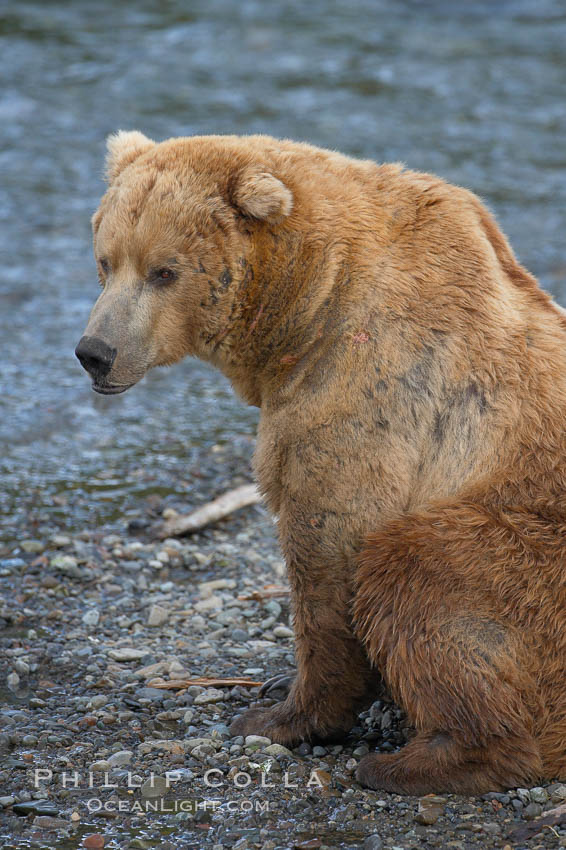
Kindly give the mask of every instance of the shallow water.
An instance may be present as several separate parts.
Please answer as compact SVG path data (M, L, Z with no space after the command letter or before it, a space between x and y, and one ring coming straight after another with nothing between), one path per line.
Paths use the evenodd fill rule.
M2 138L0 153L0 328L3 355L0 370L0 473L4 486L0 504L8 541L28 518L73 528L118 516L150 495L190 494L191 466L212 444L253 435L258 413L238 403L223 377L201 364L188 361L168 371L155 371L128 395L107 399L95 396L73 353L98 290L91 252L89 219L104 188L101 179L104 137L117 128L139 128L158 140L171 135L214 132L264 132L301 139L377 160L403 160L411 167L434 171L481 194L495 211L522 261L561 302L566 304L566 253L564 249L565 171L566 12L560 0L455 3L382 0L287 2L170 0L124 4L104 0L32 3L22 0L0 17L0 123ZM247 454L242 451L242 473L247 473Z

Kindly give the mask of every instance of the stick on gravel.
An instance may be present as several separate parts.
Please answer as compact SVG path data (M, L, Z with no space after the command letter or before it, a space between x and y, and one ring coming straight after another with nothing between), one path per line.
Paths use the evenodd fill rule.
M512 832L510 838L517 841L523 841L529 839L546 828L551 828L566 823L566 803L552 810L545 812L543 816L538 818L527 824L521 826Z
M158 680L150 680L147 686L159 689L184 689L194 685L209 687L233 687L237 686L256 687L260 687L264 683L248 678L236 677L234 678L221 679L213 678L199 678L172 680L166 682Z
M261 496L255 485L243 485L225 493L221 496L187 515L178 516L166 521L155 528L155 535L162 539L191 533L211 524L241 508L260 502Z

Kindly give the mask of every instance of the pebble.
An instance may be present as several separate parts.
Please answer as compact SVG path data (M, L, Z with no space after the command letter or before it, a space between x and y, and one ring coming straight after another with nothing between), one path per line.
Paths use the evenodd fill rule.
M547 790L553 803L558 803L566 800L566 785L561 783L555 783L555 784L548 786Z
M149 652L145 649L138 649L131 647L124 647L117 649L112 649L108 651L108 656L113 660L121 662L138 661L145 657Z
M88 850L101 850L105 845L105 837L101 834L97 833L93 833L88 835L83 838L83 847L88 848Z
M50 559L50 566L55 569L61 572L73 575L78 566L76 558L66 555L59 555Z
M154 776L144 782L142 785L140 790L143 797L148 798L162 797L166 794L168 789L166 780L162 777L158 776Z
M13 810L16 814L24 816L30 814L51 816L56 817L59 813L58 808L48 800L42 799L38 799L34 800L25 801L13 804Z
M194 609L200 612L207 611L214 609L223 607L223 602L221 598L217 596L211 596L198 601L194 605Z
M549 795L545 788L539 787L535 787L530 789L530 793L531 801L537 803L543 804L549 801Z
M309 783L314 786L318 785L324 787L329 786L332 778L330 772L317 768L311 772L309 779Z
M105 760L100 760L92 763L89 768L89 772L108 772L111 767L109 761Z
M198 695L194 698L194 705L204 705L212 703L216 703L224 699L224 692L215 688L208 688L202 693Z
M51 537L49 541L51 545L55 548L64 548L71 545L71 538L66 535L60 534L56 534Z
M20 676L14 671L7 676L6 682L7 681L8 689L12 690L16 690L20 682Z
M523 813L523 818L526 820L532 820L538 817L542 814L543 809L541 804L535 802L531 802L524 808Z
M158 627L164 625L169 618L170 613L168 609L154 603L150 608L147 622L149 627Z
M33 539L23 540L20 544L21 548L28 554L38 554L44 551L45 547L44 543L42 541Z
M40 828L51 830L67 829L69 826L69 822L60 818L44 815L39 815L34 818L33 825Z
M10 806L15 802L15 798L12 796L4 796L0 797L0 808L6 808Z
M383 844L382 840L380 836L376 834L368 836L364 842L363 850L382 850Z
M277 625L273 630L273 634L278 638L288 638L293 637L293 633L292 629L282 625Z
M272 742L270 738L264 736L254 735L249 735L245 737L245 744L246 748L263 748L272 744Z
M135 692L136 697L154 702L158 702L163 701L166 696L166 691L148 686L149 687L143 687L139 689Z
M419 799L418 806L418 810L415 819L418 823L425 825L433 825L444 812L446 801L444 798L434 795L428 795Z
M98 610L94 608L92 608L85 613L81 619L84 625L91 627L97 625L100 619L100 614Z
M231 579L218 579L205 582L203 582L198 585L199 590L202 596L207 596L216 590L229 589L234 589L236 586L236 582Z
M111 768L120 767L124 766L129 765L133 757L133 751L124 750L114 753L108 757L107 761Z
M33 734L27 734L22 737L22 744L26 746L35 746L38 742L38 737Z
M276 743L270 745L263 748L263 752L270 755L277 756L284 756L289 758L293 758L293 753L287 748L282 745Z

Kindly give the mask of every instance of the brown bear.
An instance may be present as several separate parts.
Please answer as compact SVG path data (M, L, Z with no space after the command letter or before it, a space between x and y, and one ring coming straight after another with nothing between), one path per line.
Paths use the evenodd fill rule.
M264 136L216 136L173 139L157 144L135 131L110 137L107 165L109 187L93 219L95 255L103 289L76 352L99 393L119 393L134 385L149 370L194 354L220 367L246 402L262 408L254 465L259 485L277 521L293 596L297 673L286 699L275 706L252 709L233 723L234 734L259 733L285 745L344 734L375 695L381 676L417 731L400 753L366 755L357 774L364 785L399 793L453 792L476 793L566 776L566 318L519 263L490 213L473 194L429 175Z

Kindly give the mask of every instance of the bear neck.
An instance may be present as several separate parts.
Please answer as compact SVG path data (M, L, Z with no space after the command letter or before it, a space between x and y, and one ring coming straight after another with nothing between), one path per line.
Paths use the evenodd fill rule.
M340 318L340 308L337 290L347 284L348 271L344 254L337 245L331 250L316 235L280 227L262 229L246 256L239 261L240 274L235 286L230 315L220 333L216 337L207 358L229 378L238 394L249 404L260 407L286 384L290 374L296 372L324 340L328 341L339 334L344 317Z

